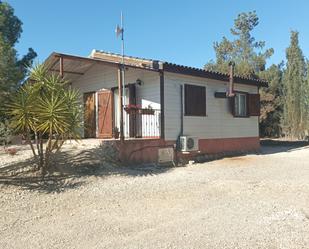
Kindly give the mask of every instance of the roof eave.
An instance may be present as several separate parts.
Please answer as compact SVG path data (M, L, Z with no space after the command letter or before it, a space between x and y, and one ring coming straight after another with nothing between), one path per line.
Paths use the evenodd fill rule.
M229 75L224 73L208 71L201 69L194 68L170 63L164 63L163 66L163 70L167 72L182 74L186 75L199 77L217 80L229 82ZM234 82L239 84L243 84L256 86L261 87L267 87L268 85L267 81L253 79L245 78L237 76L234 76Z

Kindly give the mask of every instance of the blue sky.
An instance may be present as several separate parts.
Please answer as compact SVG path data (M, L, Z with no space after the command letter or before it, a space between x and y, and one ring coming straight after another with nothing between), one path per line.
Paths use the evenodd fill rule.
M120 41L116 39L114 31L116 26L120 21L120 11L124 11L126 54L134 56L157 59L201 68L208 61L214 58L213 42L221 40L224 35L231 39L229 30L233 25L233 21L238 13L256 10L261 22L253 33L257 40L266 40L266 47L274 47L275 53L267 64L278 63L285 58L285 50L289 43L289 34L292 29L300 32L300 43L305 55L309 56L309 17L308 13L309 7L309 1L305 0L235 0L173 1L163 0L147 1L89 0L85 1L74 0L7 0L15 9L15 13L23 22L24 31L17 47L19 54L23 55L30 46L38 53L38 57L41 62L53 51L85 56L89 55L92 49L98 49L120 53Z

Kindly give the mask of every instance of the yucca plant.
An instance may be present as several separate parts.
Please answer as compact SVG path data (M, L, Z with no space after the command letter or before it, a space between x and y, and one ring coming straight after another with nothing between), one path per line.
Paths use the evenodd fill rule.
M59 75L50 73L44 65L37 65L30 70L30 75L27 83L19 89L17 93L13 96L8 108L8 113L11 118L11 125L16 133L21 133L29 144L38 163L38 169L41 169L44 175L50 164L50 156L59 150L67 139L79 139L79 131L81 123L80 96L79 92L69 86L68 82L63 79ZM31 139L31 134L35 135L35 144Z

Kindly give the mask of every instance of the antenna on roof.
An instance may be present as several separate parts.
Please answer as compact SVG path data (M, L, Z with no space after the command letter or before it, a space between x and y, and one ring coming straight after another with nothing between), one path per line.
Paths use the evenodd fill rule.
M122 71L123 87L123 97L125 102L125 91L124 74L124 35L123 18L123 14L121 10L121 26L117 25L116 30L115 30L117 38L120 36L121 36L121 52L122 58L121 62L122 66Z
M121 116L120 121L120 128L121 138L123 135L123 107L126 103L125 102L126 98L125 97L125 74L124 55L124 35L123 18L123 14L121 10L121 23L120 28L118 24L115 31L117 38L120 36L121 36L121 53L122 57L121 62L121 77L122 89L119 89L119 97L122 90L122 101L120 116Z

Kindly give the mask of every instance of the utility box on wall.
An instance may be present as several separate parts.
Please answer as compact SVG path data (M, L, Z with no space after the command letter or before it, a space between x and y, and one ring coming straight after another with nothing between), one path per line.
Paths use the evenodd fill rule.
M174 159L174 149L173 147L170 147L166 148L159 148L158 151L158 163L162 164L166 164L173 163Z

